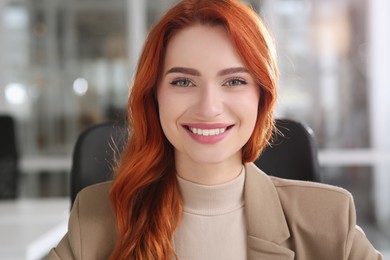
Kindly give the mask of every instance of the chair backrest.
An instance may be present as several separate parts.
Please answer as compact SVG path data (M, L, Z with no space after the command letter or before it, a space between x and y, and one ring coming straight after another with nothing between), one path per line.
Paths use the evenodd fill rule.
M18 169L18 157L16 137L15 124L14 120L11 116L7 115L0 115L0 199L11 199L16 198L17 194L17 185L19 172Z
M290 179L313 181L320 181L317 151L312 130L302 124L292 120L282 119L277 119L276 124L279 133L261 155L259 159L255 161L255 164L269 175ZM78 192L85 187L96 183L112 179L112 167L115 163L115 159L123 148L127 140L127 131L124 124L113 123L109 122L93 126L82 133L77 140L73 155L73 163L71 173L71 202L73 202Z
M95 125L87 129L78 137L73 153L72 165L70 177L71 200L72 204L76 197L77 193L84 188L90 185L109 180L113 177L112 173L115 162L127 141L127 131L125 125L121 123L107 122Z
M269 145L254 163L261 169L268 174L274 176L288 179L320 182L321 180L317 146L312 129L302 123L288 119L277 119L275 123L278 130Z

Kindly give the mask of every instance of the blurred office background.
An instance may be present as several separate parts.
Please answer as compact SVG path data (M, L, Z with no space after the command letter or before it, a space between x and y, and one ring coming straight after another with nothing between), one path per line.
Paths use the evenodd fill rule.
M17 181L16 199L2 199L9 207L21 201L67 201L69 194L69 173L73 146L80 132L95 123L123 118L132 75L138 55L148 30L176 0L0 0L0 114L11 115L15 122L19 175ZM277 108L277 116L296 119L310 126L315 133L318 145L323 182L344 187L353 193L358 214L358 223L363 226L369 238L378 249L390 251L390 136L387 131L390 127L390 39L390 2L386 0L251 0L246 2L259 12L274 36L277 46L281 73L279 102ZM0 224L11 220L0 217ZM0 243L6 240L0 236ZM65 211L69 206L64 202Z

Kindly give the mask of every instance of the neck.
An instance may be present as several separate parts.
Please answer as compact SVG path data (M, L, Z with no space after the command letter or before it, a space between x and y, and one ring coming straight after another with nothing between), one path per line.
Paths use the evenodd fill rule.
M176 157L175 161L177 173L180 177L186 180L196 183L206 185L213 185L222 184L230 181L236 178L240 173L242 169L242 163L241 158L237 158L235 157L225 161L218 163L202 164Z

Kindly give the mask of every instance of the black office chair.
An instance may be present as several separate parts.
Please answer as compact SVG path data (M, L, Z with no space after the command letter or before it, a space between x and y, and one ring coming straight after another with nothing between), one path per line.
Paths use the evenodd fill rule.
M14 119L10 116L6 115L0 115L0 199L12 199L16 198L17 194L17 187L19 171L18 170L18 158L17 145L16 138L15 125Z
M312 130L302 124L292 120L282 119L277 119L276 124L279 134L275 135L271 145L267 147L255 163L258 167L270 175L290 179L313 181L320 181L318 158ZM103 123L88 129L79 136L74 150L73 159L73 164L71 172L71 202L73 202L78 192L85 187L93 184L112 179L112 168L115 163L115 157L120 155L119 154L127 140L127 131L124 124L112 123Z
M75 200L77 193L84 188L90 185L113 179L112 171L115 166L115 162L119 157L120 153L123 149L128 137L126 126L122 123L107 122L95 125L87 129L78 137L73 153L72 167L70 176L71 194L71 203Z
M288 119L277 119L275 123L277 130L272 139L269 145L254 163L261 169L268 174L274 176L288 179L320 182L321 180L317 146L312 129L305 125L296 121Z

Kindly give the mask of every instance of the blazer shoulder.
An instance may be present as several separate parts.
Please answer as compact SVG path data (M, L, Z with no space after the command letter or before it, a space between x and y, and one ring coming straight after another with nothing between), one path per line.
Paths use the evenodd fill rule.
M297 234L308 241L314 237L322 237L324 242L323 246L328 243L333 245L327 248L334 248L336 243L344 244L350 235L351 230L355 228L356 220L355 207L351 193L342 188L325 184L301 181L287 180L271 177L277 191L287 222L289 223L290 231L297 236Z
M108 196L109 191L111 188L113 181L105 181L107 182L103 182L91 185L84 188L79 192L77 196L80 197L86 196L88 197L92 195L106 195Z
M246 198L249 230L258 237L264 237L268 236L272 238L286 225L288 236L284 235L283 245L294 251L299 259L382 259L369 242L362 232L356 228L356 215L352 194L343 188L320 183L290 180L269 176L252 164L246 164L247 175L246 182ZM264 221L267 225L261 225Z
M344 200L348 200L352 199L352 195L350 192L343 188L336 186L321 183L306 181L292 180L284 179L276 177L270 177L276 189L280 192L287 192L293 195L294 193L307 195L308 194L314 193L318 195L324 194L325 196L329 196L334 197L338 199ZM314 200L317 196L313 197Z
M347 220L355 220L349 218L351 214L355 214L355 208L352 194L348 191L340 187L319 183L305 181L287 180L275 177L271 177L281 202L284 208L290 209L293 211L302 210L302 212L309 212L316 213L313 217L321 219L322 217L333 216L343 217Z
M80 191L76 198L75 202L74 207L77 207L77 210L80 221L85 219L89 221L92 219L95 221L107 219L113 219L114 215L112 205L109 197L109 193L112 185L112 181L95 184L87 187Z
M276 177L268 175L252 163L246 164L247 178L249 181L247 182L248 186L254 186L251 188L257 189L261 185L262 189L266 188L271 186L275 188L279 197L284 194L287 194L286 200L291 200L295 197L306 197L302 201L303 203L306 199L310 201L311 199L315 201L320 199L320 197L328 198L328 199L332 204L333 202L332 198L341 201L348 203L353 199L351 193L343 188L331 185L320 183L307 181L293 180ZM313 194L315 196L307 196Z
M109 196L109 192L112 185L112 181L109 181L89 186L80 191L75 200L72 210L70 218L67 237L71 246L75 252L72 254L79 256L75 259L108 259L111 252L114 247L117 236L116 229L116 220L112 205Z

